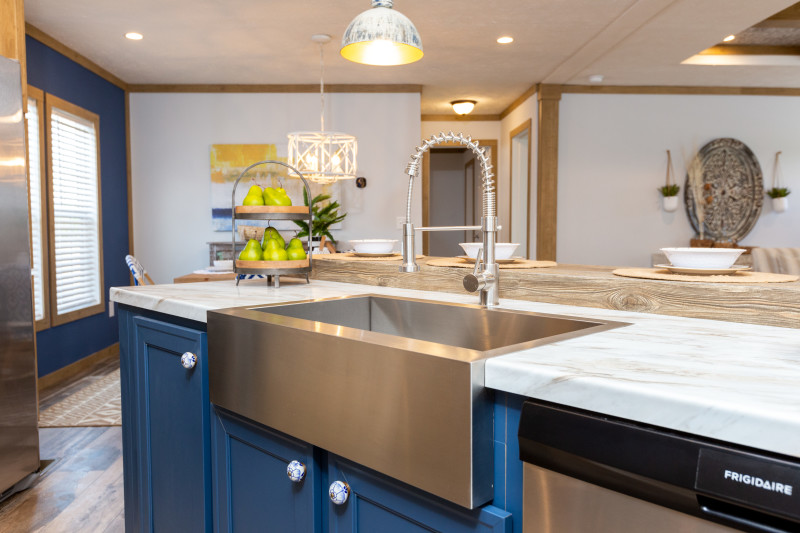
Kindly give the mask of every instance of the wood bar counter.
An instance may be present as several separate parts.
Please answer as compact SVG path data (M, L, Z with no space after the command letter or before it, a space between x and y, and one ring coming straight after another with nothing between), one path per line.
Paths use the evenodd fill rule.
M800 329L800 282L780 283L744 283L728 284L647 280L621 277L612 274L614 267L575 265L559 265L551 268L529 269L503 269L500 273L500 297L505 298L559 304L766 325ZM427 265L428 258L417 259L422 271L415 273L402 273L398 271L399 261L362 261L328 260L315 258L312 279L391 287L461 293L465 293L461 280L469 270L464 268L435 267Z

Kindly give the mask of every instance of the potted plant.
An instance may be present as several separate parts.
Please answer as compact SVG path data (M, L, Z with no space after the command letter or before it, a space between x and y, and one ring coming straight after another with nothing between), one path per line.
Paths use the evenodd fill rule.
M666 212L674 212L678 207L679 203L678 194L680 187L676 184L664 185L658 189L662 195L663 207Z
M293 221L302 229L297 235L298 238L309 237L309 246L318 247L320 239L324 236L335 245L336 241L330 232L330 227L334 224L340 222L346 217L346 213L339 214L338 210L340 206L337 200L323 206L319 205L330 199L330 195L321 194L316 196L311 200L312 220L312 225L310 233L307 221L299 220ZM309 206L308 194L304 188L303 193L304 205Z
M772 188L766 191L766 193L772 200L773 211L780 213L786 211L788 207L788 198L787 198L791 191L786 187L782 187L782 175L779 158L782 152L778 151L775 156L772 181Z
M788 207L788 195L792 192L786 187L774 187L766 191L766 193L772 200L772 207L775 212L780 213L786 211Z
M658 188L662 196L663 209L668 212L674 212L678 207L679 203L678 194L680 187L674 181L674 171L672 166L670 150L667 150L668 161L667 163L666 184Z

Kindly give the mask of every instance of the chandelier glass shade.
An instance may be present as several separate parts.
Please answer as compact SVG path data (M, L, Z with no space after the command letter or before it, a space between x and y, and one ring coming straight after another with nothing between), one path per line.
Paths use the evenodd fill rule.
M320 121L320 131L304 131L292 132L288 134L288 163L302 173L304 177L318 183L330 183L342 179L355 179L357 172L357 140L355 136L339 132L326 132L324 125L324 74L323 45L330 41L330 36L321 34L312 36L312 40L320 45L320 100L321 104Z
M306 131L289 133L288 159L290 164L299 170L306 178L319 183L329 183L342 179L355 179L357 171L357 140L355 136L339 132Z

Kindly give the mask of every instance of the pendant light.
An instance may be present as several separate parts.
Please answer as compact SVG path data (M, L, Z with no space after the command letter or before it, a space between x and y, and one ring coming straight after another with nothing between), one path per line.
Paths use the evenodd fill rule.
M372 0L372 8L363 12L351 21L343 36L340 53L345 59L358 63L383 66L400 65L416 62L423 57L421 37L412 22L403 14L393 9L393 0Z
M319 34L312 36L312 41L318 43L320 48L320 98L321 102L320 123L320 131L305 131L289 133L288 162L303 174L306 178L318 183L331 183L341 179L352 179L356 177L357 169L357 140L355 136L338 132L326 132L324 126L324 65L323 46L331 40L330 35Z

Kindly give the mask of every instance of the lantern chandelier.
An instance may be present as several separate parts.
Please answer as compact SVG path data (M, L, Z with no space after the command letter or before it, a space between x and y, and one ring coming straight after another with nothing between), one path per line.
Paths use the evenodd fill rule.
M331 183L341 179L352 179L356 177L357 169L357 140L355 136L338 132L326 132L324 126L324 112L325 108L324 91L324 64L323 47L332 38L328 35L312 35L312 40L320 45L320 99L321 103L320 122L320 131L304 131L288 133L288 162L303 174L306 178L318 183Z

